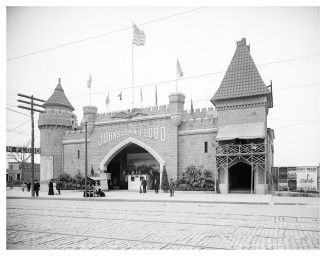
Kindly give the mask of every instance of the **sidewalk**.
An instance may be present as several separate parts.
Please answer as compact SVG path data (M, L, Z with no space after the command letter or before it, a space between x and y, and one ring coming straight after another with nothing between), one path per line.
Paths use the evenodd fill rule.
M278 196L274 196L270 194L263 195L255 194L217 194L210 192L193 192L175 191L175 197L170 197L168 193L161 192L157 194L152 191L148 191L147 193L143 194L136 191L127 191L117 190L105 191L106 197L84 198L83 195L83 191L66 190L62 190L60 195L48 196L47 191L41 190L38 197L32 197L31 192L23 191L17 187L11 189L7 187L6 194L7 199L17 198L18 199L53 200L71 200L78 201L76 200L103 201L114 201L137 202L164 202L187 203L203 203L226 204L260 204L291 205L319 205L320 199L319 197L298 197Z

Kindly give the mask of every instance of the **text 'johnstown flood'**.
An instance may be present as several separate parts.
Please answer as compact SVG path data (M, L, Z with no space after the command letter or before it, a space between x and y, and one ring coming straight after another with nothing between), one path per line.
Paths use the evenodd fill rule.
M121 131L100 133L99 146L103 146L102 145L114 140L127 136L138 136L152 139L157 140L165 141L166 136L165 135L166 130L165 127L161 127L157 128L139 129L133 129Z

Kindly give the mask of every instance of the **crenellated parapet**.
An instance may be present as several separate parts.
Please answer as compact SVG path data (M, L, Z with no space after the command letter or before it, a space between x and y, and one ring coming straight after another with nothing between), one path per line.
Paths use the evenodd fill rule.
M214 128L214 129L218 127L218 121L217 117L200 117L198 118L191 118L186 120L182 120L181 124L179 127L179 131L186 131L201 130L210 129Z
M194 113L191 113L191 110L184 110L183 114L184 112L183 120L186 120L200 118L211 117L215 117L216 115L216 111L212 109L214 108L212 107L208 108L196 109L195 108Z
M48 126L60 126L70 128L77 128L77 118L75 114L73 112L60 109L46 109L46 112L40 114L38 122L38 127L41 129Z
M85 130L78 130L74 131L66 131L64 135L64 141L69 140L80 140L85 139Z
M119 111L115 111L104 113L100 113L96 114L95 121L96 122L114 121L123 120L132 120L133 118L146 117L159 116L163 115L170 114L170 106L168 103L167 105L163 105L147 107L143 108L128 109Z

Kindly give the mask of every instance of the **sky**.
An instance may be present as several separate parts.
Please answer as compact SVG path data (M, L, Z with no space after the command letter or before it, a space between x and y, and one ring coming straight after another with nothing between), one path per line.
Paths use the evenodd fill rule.
M29 95L45 100L51 96L60 79L65 93L75 110L79 124L83 116L82 108L86 105L94 105L98 107L98 113L132 108L132 68L134 72L134 107L146 107L155 105L155 83L157 87L159 105L168 104L168 95L176 90L176 61L178 57L184 76L178 80L178 90L186 95L185 109L189 111L191 98L195 109L200 108L213 107L210 100L218 89L236 49L236 42L244 37L250 45L250 52L262 78L266 85L273 83L274 108L269 109L268 126L275 131L275 144L274 166L315 166L320 164L320 20L319 7L294 6L290 7L246 7L201 6L197 4L192 6L162 6L158 7L134 6L115 7L111 6L63 7L45 7L23 6L7 7L5 28L6 36L6 82L5 93L6 117L6 146L23 146L31 139L31 124L28 110L18 108L18 93ZM132 21L146 34L145 46L132 45ZM37 126L38 114L35 114L35 147L39 147L40 136ZM86 87L90 74L92 78L91 90ZM105 103L108 92L110 97L109 110ZM122 102L117 96L122 90ZM142 87L143 101L139 100ZM39 163L39 156L34 159Z

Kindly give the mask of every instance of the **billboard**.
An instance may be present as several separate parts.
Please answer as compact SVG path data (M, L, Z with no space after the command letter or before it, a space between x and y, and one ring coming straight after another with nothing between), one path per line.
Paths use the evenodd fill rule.
M317 167L297 167L297 189L300 190L317 191Z
M278 170L274 170L274 173L277 173L278 183L278 191L305 191L303 190L310 191L318 191L318 176L319 168L315 166L311 167L272 167Z

